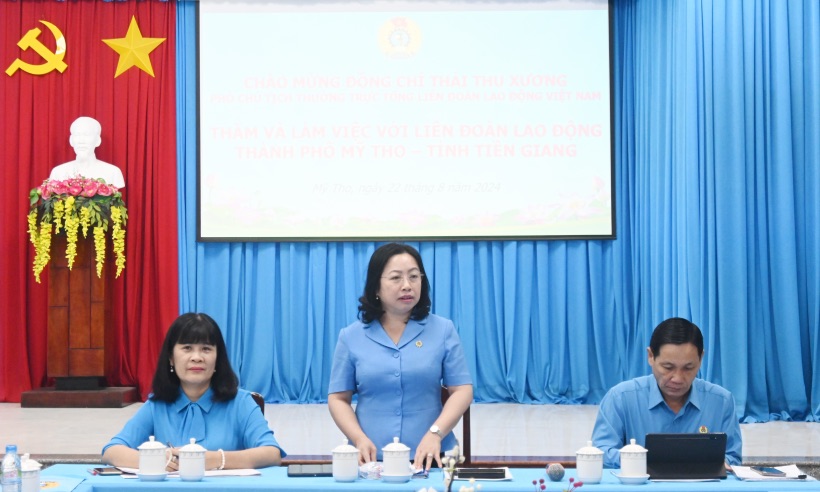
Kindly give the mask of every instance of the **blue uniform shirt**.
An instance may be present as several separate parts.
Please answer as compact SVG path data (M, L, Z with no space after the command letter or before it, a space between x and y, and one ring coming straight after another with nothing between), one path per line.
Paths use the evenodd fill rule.
M592 437L593 445L604 451L604 466L610 468L620 468L620 449L632 439L644 447L646 433L691 433L706 432L722 432L727 434L726 460L730 465L741 464L742 440L733 397L729 391L719 386L700 379L694 379L688 400L676 415L665 402L654 376L648 375L620 383L608 391L601 402Z
M154 401L149 398L118 434L103 448L103 454L110 446L120 444L135 449L153 435L157 441L179 447L188 444L191 437L196 438L196 442L208 450L222 449L226 451L242 450L262 446L274 446L280 449L282 457L287 456L275 439L259 406L248 391L240 389L234 399L223 402L213 402L213 393L210 387L197 402L191 402L182 391L175 402Z
M382 460L382 448L397 438L411 449L410 456L414 456L417 445L441 412L441 385L454 386L473 384L457 332L451 320L430 314L424 320L408 322L398 344L394 344L378 321L368 324L358 321L341 330L335 350L328 393L352 391L358 395L356 414L363 431L377 448L377 459ZM442 452L451 449L457 442L452 432L442 440Z

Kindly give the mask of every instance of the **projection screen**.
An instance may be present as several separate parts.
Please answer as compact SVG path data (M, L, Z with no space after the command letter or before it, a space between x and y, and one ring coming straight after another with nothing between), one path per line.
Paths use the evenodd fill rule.
M201 241L406 240L541 238L614 238L614 221L609 14L607 1L305 1L201 1L198 13L198 109L199 113L198 234Z

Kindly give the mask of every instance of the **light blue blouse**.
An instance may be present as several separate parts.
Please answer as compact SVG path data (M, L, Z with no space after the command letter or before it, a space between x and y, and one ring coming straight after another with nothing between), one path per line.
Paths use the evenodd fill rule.
M665 402L654 375L648 375L623 382L610 389L601 401L592 436L593 445L604 451L604 467L620 468L620 449L633 438L644 447L646 433L681 433L722 432L727 434L726 461L732 465L741 464L742 442L738 419L735 414L735 403L730 391L701 379L694 379L687 403L676 415Z
M282 457L287 456L275 439L261 410L248 391L240 389L234 399L224 402L213 402L213 393L210 387L197 402L191 402L181 390L178 399L172 403L148 399L124 427L103 449L103 453L111 446L119 444L135 449L153 435L157 441L179 447L189 443L191 437L195 438L198 444L209 450L222 449L226 451L242 450L262 446L274 446L280 449Z
M399 437L401 442L411 448L411 459L419 443L441 412L441 385L454 386L473 384L455 326L450 320L430 314L421 321L409 320L398 344L394 344L378 321L368 324L358 321L341 330L335 350L328 393L352 391L357 395L356 413L360 426L377 448L378 460L382 459L382 448L393 441L393 437ZM452 431L442 442L442 451L448 451L457 443Z

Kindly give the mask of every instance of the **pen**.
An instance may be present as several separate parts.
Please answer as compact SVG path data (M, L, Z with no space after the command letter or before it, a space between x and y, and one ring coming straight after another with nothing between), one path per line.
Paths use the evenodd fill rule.
M90 468L86 470L93 475L98 475L98 471L94 468Z
M165 467L169 467L172 462L176 462L176 457L174 456L172 450L171 452ZM174 449L172 448L174 447L170 440L166 442L170 450Z

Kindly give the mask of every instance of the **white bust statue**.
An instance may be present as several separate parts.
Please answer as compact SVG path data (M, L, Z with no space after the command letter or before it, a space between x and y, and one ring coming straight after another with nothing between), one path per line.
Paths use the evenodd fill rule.
M107 183L122 189L125 185L124 179L121 171L117 166L98 160L95 154L95 150L101 143L101 124L93 118L83 116L76 119L70 126L70 137L69 141L76 154L76 160L59 165L52 170L49 179L65 180L79 175L88 178L102 178Z

